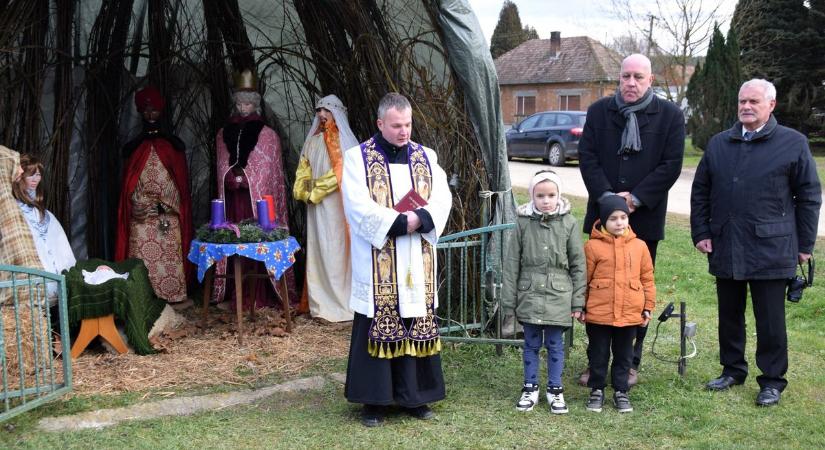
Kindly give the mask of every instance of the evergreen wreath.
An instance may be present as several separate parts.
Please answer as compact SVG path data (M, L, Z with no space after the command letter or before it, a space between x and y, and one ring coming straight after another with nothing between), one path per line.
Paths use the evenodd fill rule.
M200 226L196 232L196 239L202 242L222 244L231 244L278 241L289 237L288 231L284 228L277 227L269 231L264 231L254 219L247 219L237 224L241 235L238 237L233 230L223 228L213 229L207 224Z

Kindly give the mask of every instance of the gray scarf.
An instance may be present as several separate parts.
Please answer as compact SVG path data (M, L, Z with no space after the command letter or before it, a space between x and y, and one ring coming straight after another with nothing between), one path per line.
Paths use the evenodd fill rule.
M626 123L622 135L622 144L617 154L632 153L636 153L640 152L642 148L637 118L635 113L645 109L652 101L654 96L650 87L645 94L640 99L633 103L629 104L625 104L618 89L615 94L615 99L619 108L619 112L626 118Z

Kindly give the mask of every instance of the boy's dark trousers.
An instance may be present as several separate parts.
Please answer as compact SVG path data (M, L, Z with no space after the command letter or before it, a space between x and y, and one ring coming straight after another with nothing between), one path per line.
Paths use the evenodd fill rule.
M589 340L587 352L590 366L590 376L587 384L589 388L602 389L606 386L606 378L608 366L612 350L613 361L611 367L611 384L615 391L627 392L629 388L628 383L628 375L633 359L633 343L636 333L637 326L618 327L587 323L586 330Z

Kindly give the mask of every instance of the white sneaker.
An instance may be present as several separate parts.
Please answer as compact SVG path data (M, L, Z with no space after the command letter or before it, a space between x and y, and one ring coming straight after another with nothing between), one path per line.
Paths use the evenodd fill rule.
M565 401L562 393L557 394L553 394L548 391L546 395L549 406L550 404L550 409L551 413L556 414L564 414L568 413L568 408Z
M539 395L539 391L537 386L533 386L525 385L522 390L521 396L516 406L516 410L526 412L532 410L538 402Z

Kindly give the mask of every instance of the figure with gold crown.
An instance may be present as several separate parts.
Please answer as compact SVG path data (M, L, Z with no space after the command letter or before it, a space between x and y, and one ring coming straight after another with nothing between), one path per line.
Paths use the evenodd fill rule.
M346 107L336 95L328 95L318 100L315 105L315 116L302 149L292 193L295 199L306 203L307 214L306 219L307 241L305 251L307 261L304 293L311 315L333 322L351 321L354 313L348 306L351 280L349 240L340 238L347 235L347 226L342 203L341 186L343 163L343 151L358 145L359 141L354 136L349 126Z
M257 218L256 201L270 194L274 198L275 219L279 227L288 228L288 217L286 187L280 138L274 130L266 125L261 113L261 96L258 91L257 77L251 70L245 70L234 77L233 110L227 124L218 132L216 140L217 154L217 186L219 195L225 202L227 220L236 223L246 219ZM275 305L275 280L251 279L244 288L244 306L270 307ZM213 291L217 302L222 301L227 290L234 301L234 281L216 277ZM244 259L242 263L243 273L266 273L263 263ZM296 298L293 269L286 272L290 300ZM227 259L216 264L216 275L225 275Z

